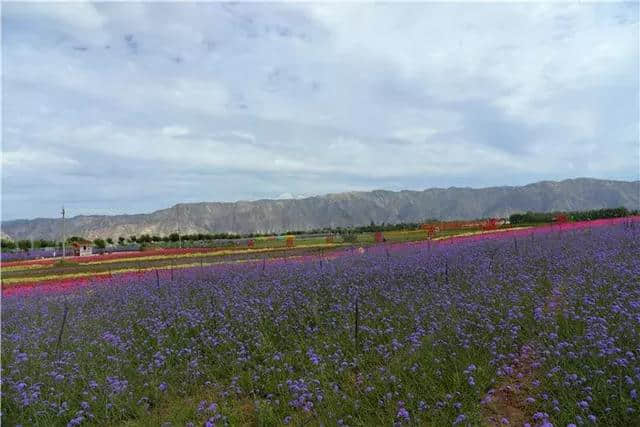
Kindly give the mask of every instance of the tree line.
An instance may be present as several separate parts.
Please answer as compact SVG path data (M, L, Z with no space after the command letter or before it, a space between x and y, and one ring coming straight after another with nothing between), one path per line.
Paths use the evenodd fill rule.
M570 221L580 221L623 217L631 215L637 215L639 211L635 210L631 211L624 207L608 208L580 211L560 212L552 212L548 213L542 212L535 212L517 213L510 215L509 220L511 224L538 223L547 223L554 222L559 215L565 215Z
M133 235L127 238L121 237L117 240L121 245L126 242L137 243L165 242L192 241L223 240L264 237L271 237L279 235L297 235L320 234L344 234L383 231L390 231L412 229L418 229L422 223L416 223L376 224L372 221L369 225L349 227L328 227L305 230L292 230L281 233L268 232L264 233L230 233L226 232L222 233L204 233L184 234L172 233L167 236L162 236L143 234L139 236Z

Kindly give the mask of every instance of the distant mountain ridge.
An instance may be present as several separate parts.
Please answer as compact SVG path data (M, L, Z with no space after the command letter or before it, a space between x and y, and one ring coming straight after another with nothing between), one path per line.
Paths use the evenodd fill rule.
M183 234L225 232L241 233L278 232L342 226L366 225L372 222L383 223L418 222L429 217L443 220L505 217L515 212L535 211L542 212L583 210L622 206L632 209L640 209L640 181L620 181L579 178L560 181L543 181L523 186L505 186L476 189L452 187L446 189L435 188L418 191L403 190L398 192L382 190L330 194L299 199L188 203L146 214L76 216L66 220L66 236L77 235L93 239L97 237L114 237L147 234L164 236L179 230ZM32 238L60 239L61 219L38 218L30 220L2 221L2 234L15 240Z

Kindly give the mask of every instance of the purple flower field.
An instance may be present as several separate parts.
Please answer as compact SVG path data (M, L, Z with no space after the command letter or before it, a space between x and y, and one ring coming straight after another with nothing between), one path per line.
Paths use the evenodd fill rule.
M331 260L317 259L302 263L234 265L188 270L171 280L165 276L129 277L57 293L6 296L2 302L2 425L328 425L565 425L640 426L640 223L630 223L525 236L463 241L447 245L410 245L389 253L382 247Z
M57 251L57 253L51 250L39 249L34 250L9 252L4 252L0 254L0 261L5 262L19 261L32 259L49 258L54 257L54 254L61 256L62 249ZM66 250L65 253L73 256L73 250Z

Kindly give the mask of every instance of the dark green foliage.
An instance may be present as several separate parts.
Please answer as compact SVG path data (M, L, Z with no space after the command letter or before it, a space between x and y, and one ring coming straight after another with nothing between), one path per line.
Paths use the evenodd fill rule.
M137 242L140 243L150 243L152 240L151 236L148 234L142 234L137 238Z
M608 208L584 211L562 212L550 212L546 213L538 212L532 212L512 214L509 218L511 224L538 223L548 223L553 222L555 217L561 214L565 214L573 221L579 221L600 219L609 218L624 217L633 213L623 207L618 208Z
M555 213L546 213L532 212L528 212L523 214L513 214L508 218L511 224L537 223L548 223L552 222L555 215L558 215Z
M52 240L39 239L34 241L34 247L37 248L55 247L56 246L56 242Z
M25 251L29 250L31 247L31 241L29 240L19 240L17 243L18 248Z
M0 247L3 249L14 249L16 248L16 244L12 241L7 239L1 239L0 243Z
M99 249L103 249L106 247L106 243L105 240L98 238L93 241L93 242L95 246Z
M574 221L593 220L598 219L611 218L624 217L629 215L630 213L627 209L623 207L613 208L593 210L586 211L580 212L570 212L569 217Z

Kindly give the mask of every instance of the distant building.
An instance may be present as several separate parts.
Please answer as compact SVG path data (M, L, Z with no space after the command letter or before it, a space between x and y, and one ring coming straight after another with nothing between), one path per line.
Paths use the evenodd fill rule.
M93 243L89 241L84 240L82 241L77 241L72 244L75 256L88 256L92 255L92 253Z

